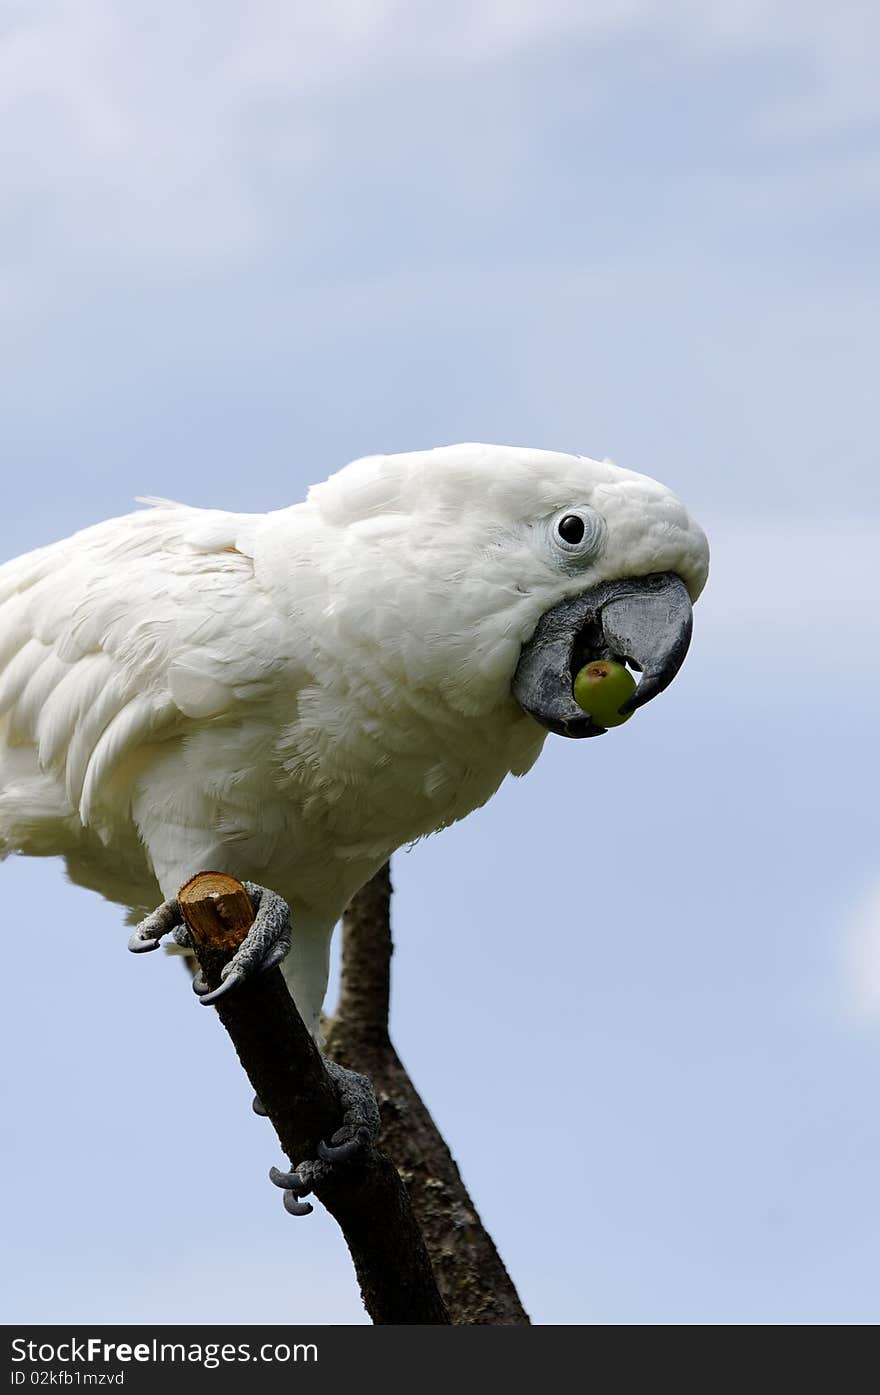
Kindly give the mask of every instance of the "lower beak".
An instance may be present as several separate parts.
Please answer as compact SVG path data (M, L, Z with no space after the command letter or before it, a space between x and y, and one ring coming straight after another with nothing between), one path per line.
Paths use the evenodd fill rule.
M647 703L670 684L684 661L692 635L692 607L684 582L672 572L600 583L582 594L559 603L542 616L531 639L523 647L512 685L512 693L522 708L548 730L567 737L580 738L602 734L605 730L575 704L572 691L574 677L583 665L597 658L614 658L641 672L640 685L620 710L627 713Z

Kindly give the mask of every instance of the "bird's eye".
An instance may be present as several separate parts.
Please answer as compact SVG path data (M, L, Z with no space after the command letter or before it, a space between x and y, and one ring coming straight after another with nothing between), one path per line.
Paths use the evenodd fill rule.
M571 545L576 545L582 542L585 532L585 525L583 520L578 514L566 514L558 522L556 526L558 535L562 540Z
M591 507L582 506L563 510L549 521L551 536L557 552L561 552L574 564L592 560L600 551L605 533L604 521Z

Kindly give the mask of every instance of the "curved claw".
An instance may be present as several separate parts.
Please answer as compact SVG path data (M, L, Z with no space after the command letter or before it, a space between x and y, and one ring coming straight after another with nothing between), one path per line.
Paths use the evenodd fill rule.
M311 1203L303 1202L300 1198L308 1194L311 1190L310 1185L305 1182L298 1171L284 1172L272 1166L269 1173L269 1177L273 1184L284 1189L283 1204L288 1213L295 1216L304 1216L310 1214L314 1209Z
M364 1147L368 1137L363 1130L359 1130L355 1137L341 1144L328 1144L323 1141L319 1141L317 1148L318 1158L327 1163L339 1163L350 1160Z
M299 1217L310 1214L314 1209L311 1203L299 1201L296 1196L292 1191L285 1191L283 1198L283 1204L285 1209L289 1214Z
M262 962L259 967L259 972L266 972L280 963L287 957L289 946L283 942L275 946Z
M203 993L196 986L199 976L197 975L193 982L194 990L197 994L202 1005L213 1005L219 998L223 996L245 979L245 975L240 969L234 968L223 980L218 987L208 992Z
M252 1111L257 1115L261 1117L268 1117L267 1111L263 1105L258 1095L254 1095L252 1102Z
M179 904L175 898L164 902L136 925L128 939L128 949L134 953L143 953L153 951L159 948L161 940L167 934L172 933L177 937L181 927L181 918Z
M129 950L134 953L143 953L155 950L160 947L160 939L153 937L141 937L136 929L129 937L127 946Z
M301 1196L306 1195L311 1191L311 1187L302 1177L298 1170L293 1170L286 1172L272 1166L269 1172L269 1179L275 1185L285 1190L289 1190Z

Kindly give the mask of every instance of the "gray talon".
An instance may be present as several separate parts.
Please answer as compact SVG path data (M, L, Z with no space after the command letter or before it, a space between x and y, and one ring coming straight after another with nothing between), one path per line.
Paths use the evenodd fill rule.
M128 949L134 953L143 953L157 949L163 936L176 930L182 923L180 910L176 898L172 898L161 905L141 921L132 932L128 940Z
M206 984L204 993L199 989L195 989L202 1005L213 1005L219 999L244 980L247 975L241 967L233 967L229 973L224 973L221 983L215 989L208 991Z
M128 943L128 949L134 953L142 953L152 951L158 949L160 945L160 940L156 938L141 937L136 929L129 938Z
M288 1213L295 1216L304 1216L310 1214L314 1209L311 1203L304 1202L300 1199L311 1191L311 1186L300 1174L298 1170L285 1172L273 1167L269 1173L270 1180L277 1186L284 1190L283 1205Z
M292 1191L285 1191L283 1198L283 1204L286 1211L290 1214L298 1217L305 1216L311 1213L314 1209L312 1203L299 1201L296 1196Z
M270 1181L276 1186L284 1190L290 1190L304 1196L312 1189L297 1169L288 1172L272 1167L269 1172Z
M318 1143L317 1150L319 1159L326 1163L341 1163L349 1160L362 1150L365 1145L369 1140L369 1135L363 1130L358 1130L356 1136L339 1144L327 1144L323 1140Z
M255 1095L252 1101L252 1109L255 1114L261 1117L268 1117L268 1114L261 1101L257 1095Z

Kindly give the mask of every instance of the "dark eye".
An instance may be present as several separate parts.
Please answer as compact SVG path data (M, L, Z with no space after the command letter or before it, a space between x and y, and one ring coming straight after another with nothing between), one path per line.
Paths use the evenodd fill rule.
M593 508L586 504L569 510L562 509L548 520L554 557L558 564L564 557L564 567L580 567L595 560L602 548L605 535L605 526L602 518Z
M567 514L560 519L557 524L557 532L561 539L571 545L576 545L582 542L586 530L584 520L576 514Z

